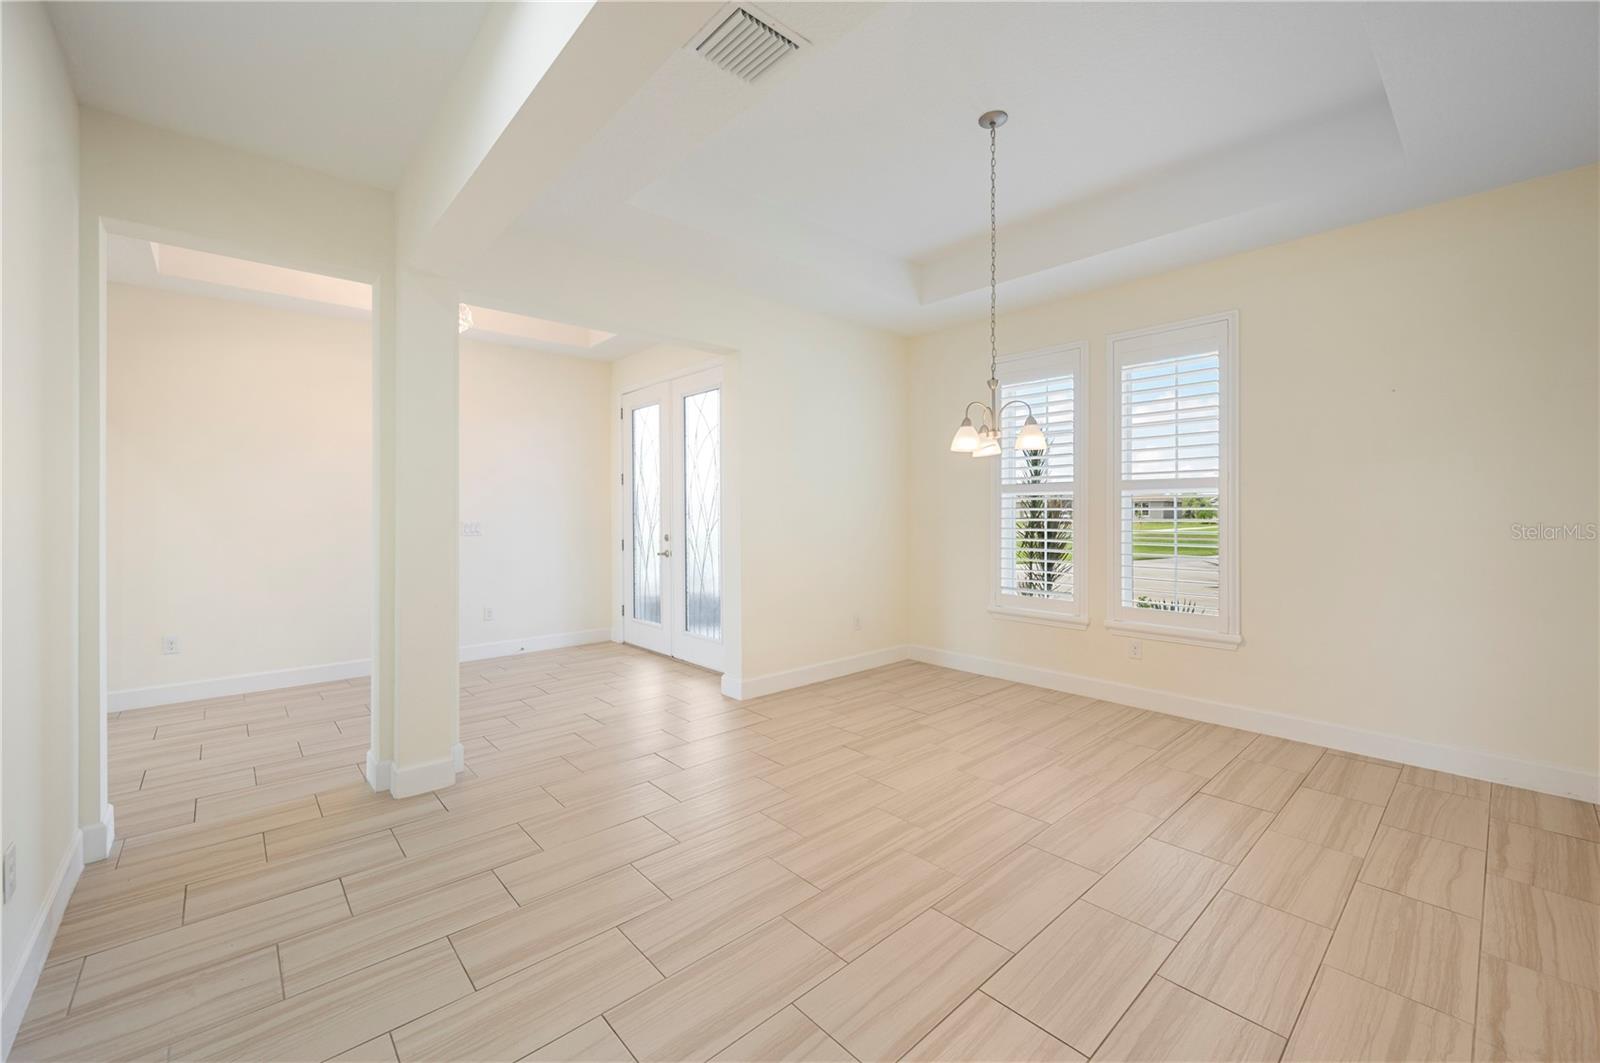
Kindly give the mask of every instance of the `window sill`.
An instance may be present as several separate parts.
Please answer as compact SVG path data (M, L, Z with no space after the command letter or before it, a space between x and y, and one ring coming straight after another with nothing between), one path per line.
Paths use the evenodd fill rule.
M1191 630L1164 625L1144 624L1135 622L1107 620L1105 628L1114 635L1201 646L1218 649L1233 650L1243 643L1240 635Z
M999 619L1079 630L1085 630L1088 626L1087 618L1049 612L994 606L990 606L988 612Z

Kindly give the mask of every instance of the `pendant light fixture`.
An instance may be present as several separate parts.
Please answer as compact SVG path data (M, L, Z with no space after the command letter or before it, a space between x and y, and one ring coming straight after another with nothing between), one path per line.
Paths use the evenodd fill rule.
M1041 453L1047 450L1047 440L1028 403L1017 398L999 406L998 399L996 324L996 272L997 250L996 201L997 171L996 163L997 129L1007 121L1006 111L988 111L979 118L979 125L989 131L991 160L990 175L990 313L991 372L988 382L991 397L988 403L977 401L969 403L950 445L951 452L969 454L973 457L989 457L1001 454L1000 414L1012 405L1020 405L1027 410L1026 419L1017 437L1017 450L1023 453ZM979 407L979 419L975 425L971 416L973 407Z

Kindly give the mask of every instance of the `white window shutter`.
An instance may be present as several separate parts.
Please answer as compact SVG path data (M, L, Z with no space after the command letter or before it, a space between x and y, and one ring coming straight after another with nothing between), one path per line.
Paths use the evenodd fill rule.
M1111 337L1108 343L1108 365L1112 394L1111 501L1112 577L1109 623L1191 634L1199 641L1237 644L1234 461L1236 320L1232 314Z
M1081 344L1003 359L998 368L1002 453L997 459L992 608L1001 613L1057 621L1081 619L1080 559L1083 546L1081 510L1077 484L1077 463L1081 450ZM1019 453L1015 441L1030 411L1046 435L1049 449L1042 453Z

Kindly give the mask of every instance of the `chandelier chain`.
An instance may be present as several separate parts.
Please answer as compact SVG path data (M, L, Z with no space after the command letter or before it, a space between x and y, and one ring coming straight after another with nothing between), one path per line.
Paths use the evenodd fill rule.
M997 126L991 125L989 130L991 142L990 193L989 213L991 242L990 281L990 328L991 350L991 380L997 377L996 306L997 245L996 202L997 172L996 158L997 146Z

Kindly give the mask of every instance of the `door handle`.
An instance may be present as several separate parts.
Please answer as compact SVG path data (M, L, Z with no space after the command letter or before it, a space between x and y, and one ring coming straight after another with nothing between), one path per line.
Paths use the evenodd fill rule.
M658 557L666 557L670 556L670 550L663 550L658 552Z

